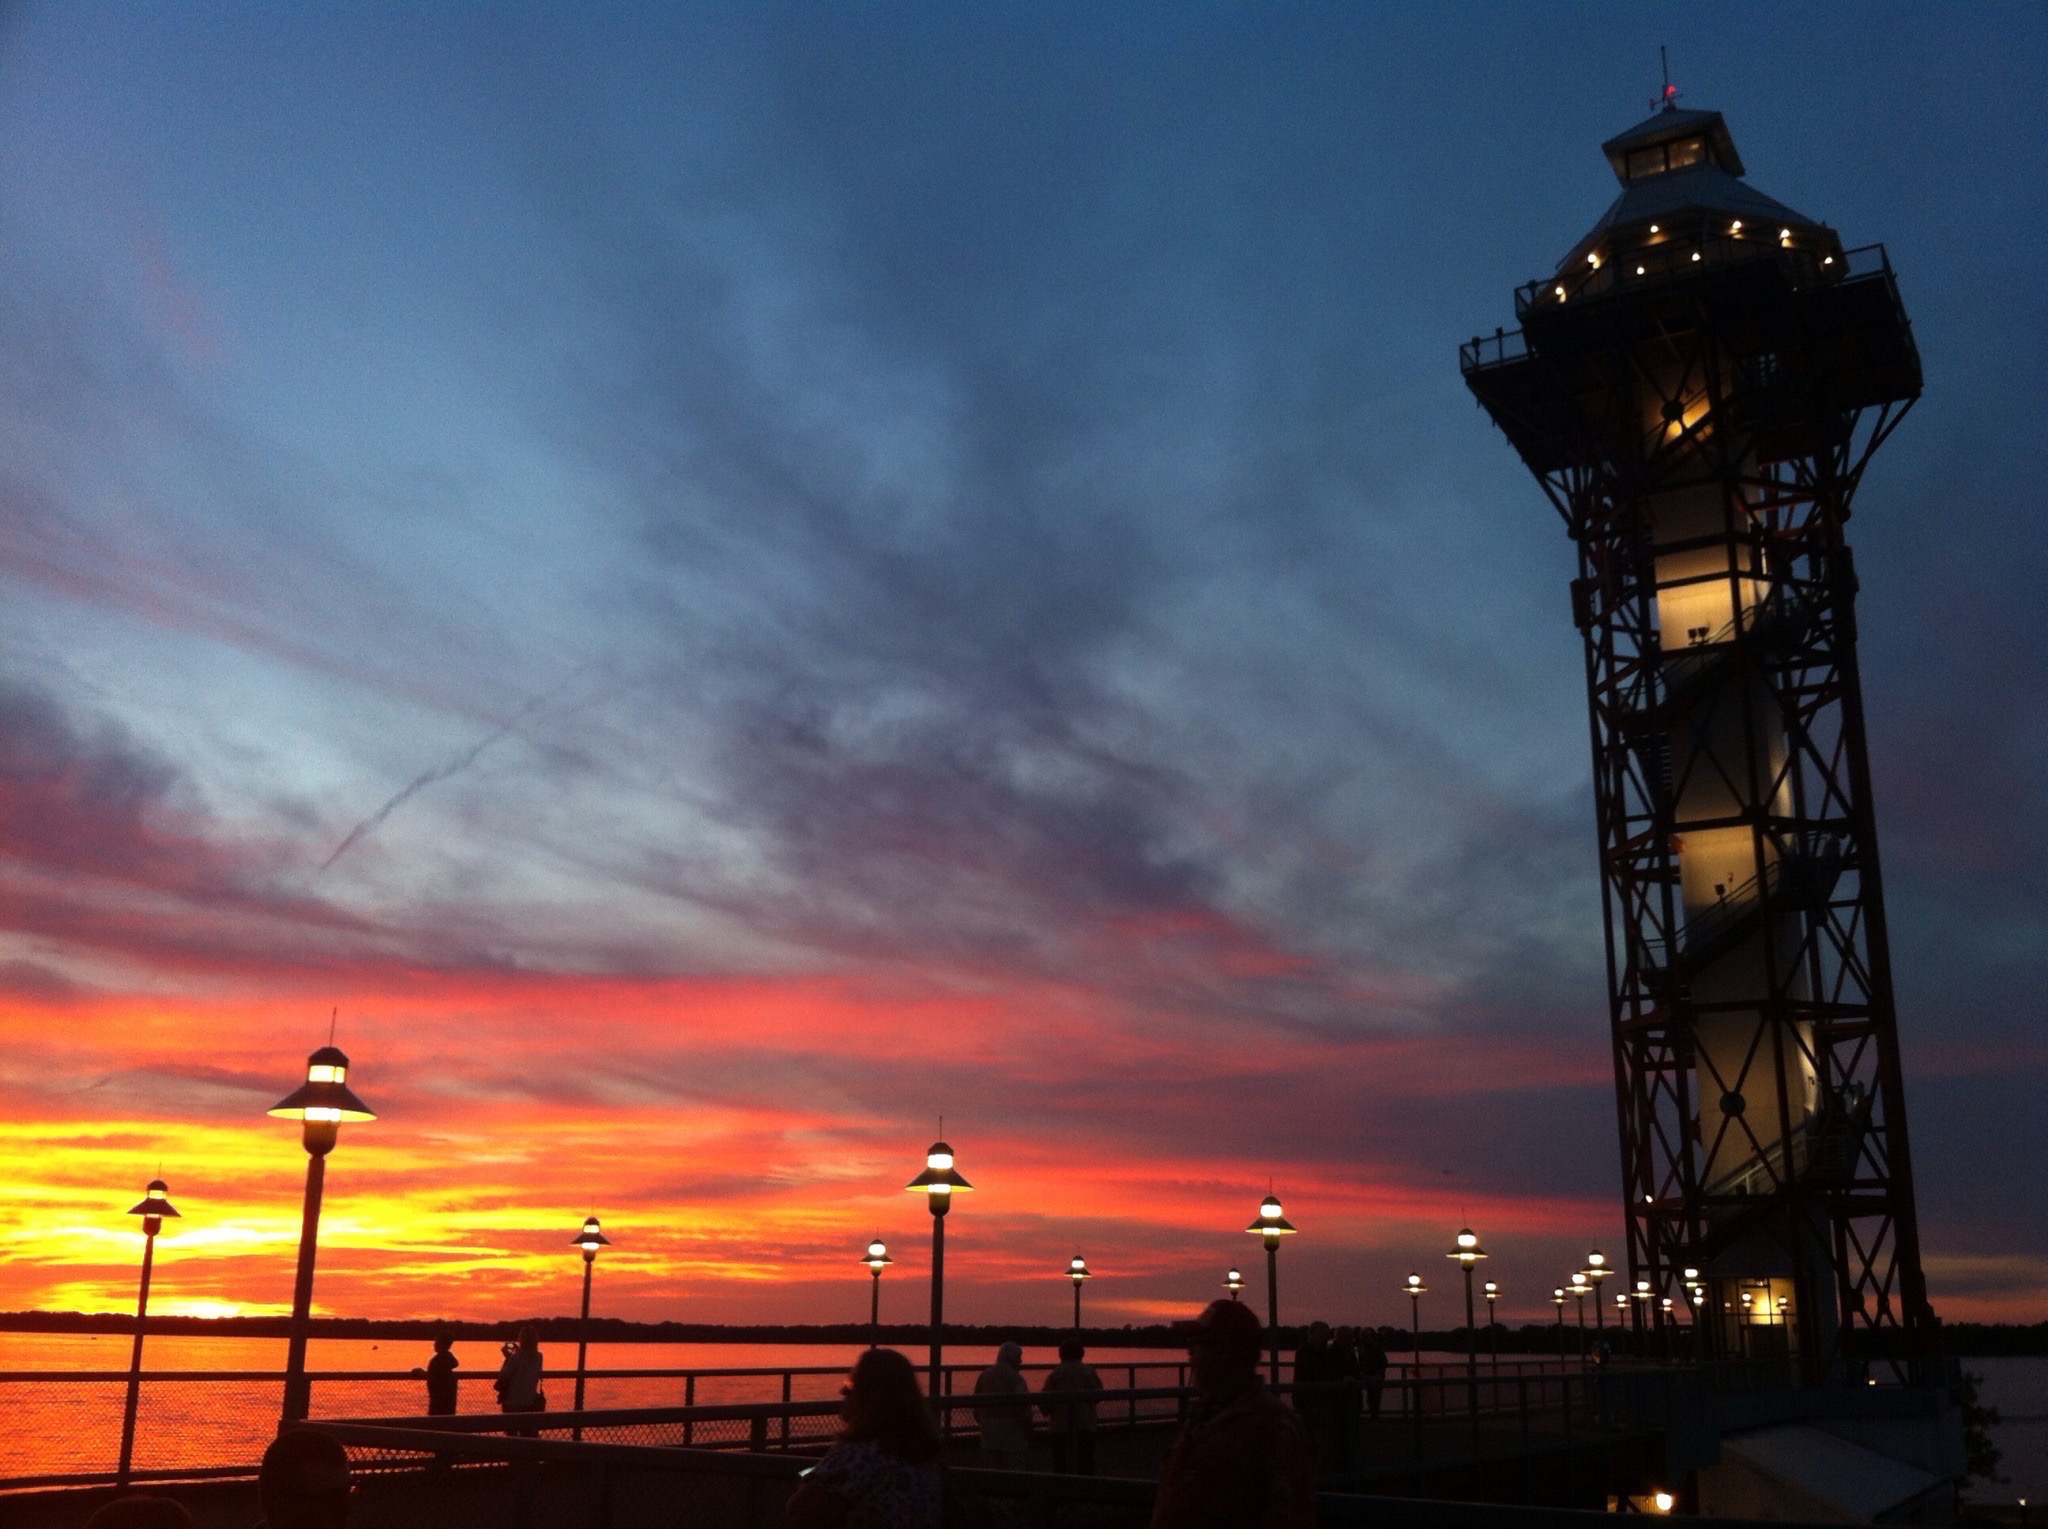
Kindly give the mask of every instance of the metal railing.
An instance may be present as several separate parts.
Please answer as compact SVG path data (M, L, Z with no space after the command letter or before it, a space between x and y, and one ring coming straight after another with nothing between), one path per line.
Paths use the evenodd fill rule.
M586 1420L605 1413L663 1411L680 1429L681 1446L779 1449L819 1443L834 1431L845 1365L810 1367L586 1370ZM280 1417L285 1380L281 1370L187 1370L143 1372L131 1479L143 1482L251 1474ZM98 1484L114 1481L127 1370L0 1371L0 1402L11 1423L0 1439L0 1490ZM1432 1425L1466 1410L1464 1365L1450 1361L1392 1361L1384 1381L1348 1387L1349 1405L1362 1420ZM1158 1426L1176 1420L1188 1380L1185 1359L1098 1364L1108 1390L1097 1400L1100 1425L1107 1429ZM415 1417L426 1402L423 1377L415 1370L315 1371L309 1376L314 1418ZM1581 1359L1513 1357L1480 1361L1480 1412L1556 1409L1581 1373ZM493 1372L458 1373L459 1413L434 1425L488 1430L507 1426L489 1386ZM974 1381L983 1364L946 1366L940 1413L950 1437L974 1438ZM525 1428L575 1428L577 1413L518 1414ZM547 1378L559 1401L566 1400L576 1372L566 1369ZM1034 1385L1050 1364L1020 1366Z
M686 1518L716 1521L730 1529L758 1529L781 1522L785 1502L810 1463L810 1451L742 1451L683 1446L676 1430L690 1420L673 1412L584 1414L582 1440L566 1437L568 1418L540 1418L538 1427L503 1418L317 1421L308 1425L345 1446L358 1475L385 1491L403 1493L411 1482L470 1472L470 1505L482 1518L524 1524L545 1518L616 1529ZM1561 1497L1573 1506L1533 1507L1526 1475L1518 1488L1496 1477L1493 1502L1324 1490L1315 1497L1318 1523L1376 1529L1593 1529L1595 1505L1624 1503L1656 1486L1653 1440L1635 1433L1636 1455L1624 1460L1612 1448L1624 1436L1613 1432L1584 1452L1587 1465L1600 1462ZM1155 1486L1133 1475L1093 1477L955 1466L953 1486L991 1505L995 1522L1025 1529L1057 1529L1061 1524L1140 1525L1148 1518ZM1501 1377L1521 1387L1541 1379L1593 1391L1624 1376L1556 1373ZM1425 1387L1433 1382L1404 1379L1402 1386Z

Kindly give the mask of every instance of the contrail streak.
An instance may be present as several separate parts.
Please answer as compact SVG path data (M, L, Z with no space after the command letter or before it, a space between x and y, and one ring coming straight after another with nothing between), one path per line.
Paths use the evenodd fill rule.
M427 787L456 775L474 763L483 753L512 732L542 703L544 697L537 697L525 704L508 720L469 749L416 777L388 800L375 812L355 825L313 874L315 880L385 821L400 807Z

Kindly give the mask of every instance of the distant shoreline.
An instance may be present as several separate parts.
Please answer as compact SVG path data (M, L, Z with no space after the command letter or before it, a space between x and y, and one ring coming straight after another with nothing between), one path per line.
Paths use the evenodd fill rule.
M860 1345L876 1340L893 1345L923 1345L930 1331L925 1324L885 1324L876 1330L863 1323L805 1325L652 1322L536 1315L504 1320L313 1318L310 1331L315 1338L427 1341L441 1332L467 1342L504 1341L531 1324L545 1341L658 1344ZM1954 1323L1943 1328L1948 1353L1959 1358L2048 1356L2048 1322L2029 1325ZM71 1334L133 1334L132 1314L28 1311L0 1314L0 1332ZM283 1339L289 1334L287 1316L200 1317L152 1316L148 1328L153 1335L222 1336ZM947 1344L990 1347L1012 1340L1035 1346L1052 1346L1076 1334L1072 1327L1018 1324L946 1325ZM1185 1341L1167 1324L1082 1329L1078 1335L1091 1346L1180 1349ZM1554 1354L1558 1341L1555 1323L1498 1329L1501 1353ZM1422 1347L1434 1352L1456 1352L1465 1346L1463 1329L1422 1332ZM1381 1339L1396 1356L1413 1341L1408 1329L1381 1327ZM1282 1347L1292 1347L1300 1336L1300 1328L1282 1327ZM1482 1348L1493 1342L1482 1329Z
M516 1337L523 1326L535 1326L544 1340L562 1341L584 1336L593 1343L828 1345L868 1344L876 1335L891 1345L926 1343L929 1329L925 1324L884 1324L877 1330L864 1323L735 1325L635 1321L594 1317L586 1324L573 1317L532 1315L504 1320L313 1318L310 1327L313 1338L426 1341L443 1332L460 1341L499 1341ZM0 1332L132 1335L136 1321L131 1313L0 1312ZM154 1315L148 1320L151 1335L287 1338L288 1316L205 1317ZM1010 1340L1050 1346L1074 1334L1071 1327L1008 1324L997 1326L947 1324L947 1343L992 1346ZM1184 1342L1164 1323L1141 1327L1081 1329L1082 1340L1099 1346L1180 1348Z

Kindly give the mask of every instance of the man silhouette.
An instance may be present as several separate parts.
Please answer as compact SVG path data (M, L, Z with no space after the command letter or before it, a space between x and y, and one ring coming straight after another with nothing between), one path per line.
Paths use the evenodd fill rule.
M1197 1396L1186 1423L1163 1463L1151 1529L1315 1529L1314 1464L1306 1432L1298 1415L1266 1387L1257 1373L1264 1330L1253 1310L1239 1301L1217 1300L1192 1321L1178 1325L1186 1339Z

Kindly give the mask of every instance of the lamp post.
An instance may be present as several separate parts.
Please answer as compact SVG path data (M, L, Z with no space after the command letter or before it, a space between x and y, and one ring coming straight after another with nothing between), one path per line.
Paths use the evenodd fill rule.
M581 1230L571 1241L571 1245L580 1249L584 1263L574 1405L574 1410L579 1413L583 1410L585 1394L588 1320L590 1313L594 1265L600 1248L611 1245L610 1240L601 1233L599 1218L592 1214L586 1220Z
M1495 1319L1496 1305L1499 1298L1499 1285L1495 1282L1490 1280L1483 1283L1482 1294L1487 1304L1490 1347L1491 1369L1497 1377L1498 1370L1498 1327Z
M1566 1353L1566 1341L1564 1319L1564 1308L1567 1296L1564 1287L1554 1287L1552 1300L1555 1309L1558 1334L1558 1349L1561 1362Z
M1228 1270L1224 1286L1234 1301L1242 1301L1241 1292L1244 1287L1244 1281L1240 1270L1233 1266Z
M1584 1272L1592 1284L1597 1331L1604 1331L1604 1321L1601 1304L1598 1298L1600 1285L1613 1271L1607 1267L1606 1256L1596 1249L1589 1253L1587 1268Z
M943 1329L944 1220L955 1192L973 1188L955 1169L955 1154L944 1140L934 1142L928 1150L925 1170L905 1186L908 1191L924 1193L932 1219L931 1311L929 1361L929 1395L935 1408L940 1404L943 1386L942 1363Z
M1257 1219L1246 1229L1248 1233L1261 1235L1266 1254L1269 1298L1270 1384L1279 1385L1280 1367L1280 1343L1277 1286L1277 1253L1281 1238L1297 1231L1283 1216L1281 1203L1270 1190L1261 1204Z
M117 1488L125 1489L129 1482L138 1403L148 1301L153 1265L154 1243L165 1218L182 1219L167 1199L167 1185L160 1178L148 1182L144 1199L127 1213L141 1217L145 1243L140 1275L136 1322L124 1409L122 1432L117 1472Z
M1578 1346L1582 1357L1587 1347L1585 1332L1585 1305L1588 1294L1594 1292L1584 1271L1575 1271L1571 1277L1569 1292L1577 1300L1577 1323L1579 1334ZM1598 1313L1596 1299L1596 1321Z
M1648 1325L1645 1316L1646 1312L1655 1312L1652 1306L1653 1294L1650 1283L1647 1279L1638 1279L1632 1293L1635 1304L1632 1313L1634 1332L1640 1353L1646 1349L1645 1330Z
M870 1347L876 1347L879 1335L879 1282L883 1269L893 1263L885 1243L878 1236L869 1242L862 1262L871 1271L871 1308L870 1317L871 1339Z
M1066 1274L1073 1284L1074 1326L1077 1333L1081 1327L1081 1294L1083 1282L1092 1276L1082 1255L1077 1253L1070 1261Z
M1457 1234L1455 1247L1446 1256L1460 1263L1463 1276L1468 1356L1468 1410L1474 1435L1476 1452L1478 1398L1476 1362L1476 1328L1474 1316L1473 1270L1478 1261L1488 1256L1480 1246L1476 1235L1468 1226Z
M1403 1288L1410 1299L1414 1357L1410 1379L1409 1395L1418 1441L1421 1437L1422 1377L1420 1359L1419 1299L1428 1290L1419 1272L1411 1272L1406 1278Z
M345 1121L367 1121L377 1117L345 1086L350 1059L331 1043L310 1054L305 1083L267 1112L272 1117L301 1119L308 1159L282 1414L284 1421L304 1420L310 1408L310 1386L305 1376L305 1359L326 1158L337 1142L340 1124Z

